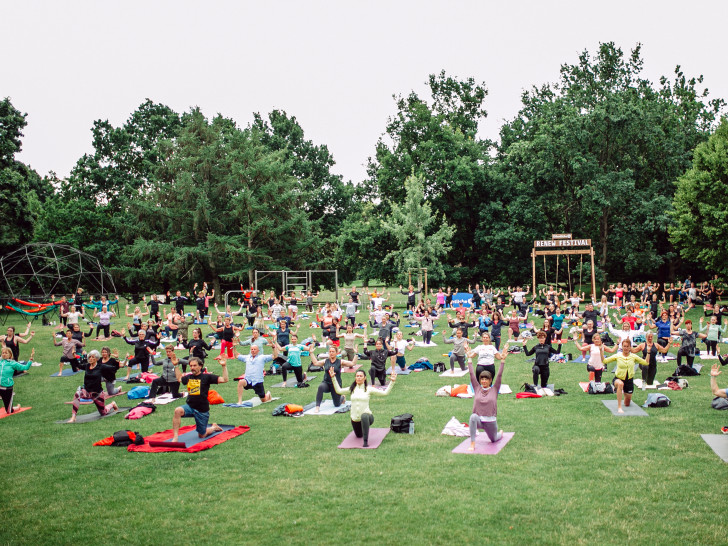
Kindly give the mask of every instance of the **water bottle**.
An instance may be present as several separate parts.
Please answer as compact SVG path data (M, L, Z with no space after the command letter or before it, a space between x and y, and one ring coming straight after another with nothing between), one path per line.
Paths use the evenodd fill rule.
M415 426L414 425L414 421L412 420L409 425L409 434L414 434L414 430Z

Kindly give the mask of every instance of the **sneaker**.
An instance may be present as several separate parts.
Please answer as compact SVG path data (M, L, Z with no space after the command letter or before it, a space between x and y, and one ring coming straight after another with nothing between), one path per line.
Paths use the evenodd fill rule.
M728 426L725 426L721 428L721 432L724 434L728 434Z

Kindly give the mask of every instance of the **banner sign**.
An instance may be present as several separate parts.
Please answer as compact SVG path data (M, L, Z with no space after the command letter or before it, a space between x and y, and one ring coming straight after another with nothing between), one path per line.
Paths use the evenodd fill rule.
M586 246L591 246L591 239L557 239L555 240L538 240L534 241L534 248L541 248L543 247L550 248L581 247Z

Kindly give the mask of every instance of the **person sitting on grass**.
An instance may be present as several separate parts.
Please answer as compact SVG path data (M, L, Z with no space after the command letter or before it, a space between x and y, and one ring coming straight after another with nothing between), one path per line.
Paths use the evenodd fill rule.
M624 339L621 344L622 352L612 356L603 361L605 364L616 361L617 365L614 382L616 387L618 407L617 413L624 413L622 406L622 400L624 396L624 406L630 407L632 396L634 389L634 364L638 363L644 366L648 365L644 359L632 353L631 343L629 339Z
M194 417L197 431L199 438L204 438L215 432L223 430L215 423L208 427L209 417L209 409L208 394L210 385L220 384L228 382L227 360L219 359L223 371L222 378L214 374L203 373L203 364L197 357L191 357L189 363L191 373L183 376L178 362L174 364L177 381L186 386L188 394L185 404L175 408L173 419L173 435L172 442L177 442L179 433L181 418L186 417Z
M393 371L390 377L390 382L384 391L368 386L365 372L362 370L358 370L355 375L355 379L349 388L351 404L351 423L355 436L363 439L363 447L368 447L369 432L370 428L374 421L374 417L369 407L369 401L372 394L379 396L384 396L388 395L393 386L397 376L396 371ZM341 388L339 381L336 377L336 373L333 367L330 367L328 372L334 388L337 394L345 396L346 390Z
M505 349L500 355L500 366L495 381L490 371L486 370L481 371L477 378L471 362L467 362L474 394L474 400L473 411L469 420L469 426L471 441L468 451L474 451L477 432L478 428L483 429L491 442L496 442L502 438L502 431L497 428L497 400L507 351Z
M105 405L105 394L102 385L105 373L116 372L115 366L105 365L100 363L101 355L97 350L91 350L87 356L87 362L77 364L78 368L85 370L84 381L84 386L76 391L72 404L72 418L67 422L72 423L76 422L77 414L81 399L90 399L96 406L99 413L103 416L107 415L111 410L117 411L119 408L115 401L108 405Z
M20 372L27 371L31 366L33 362L34 352L34 347L31 351L30 359L23 364L18 363L13 357L13 352L11 348L7 347L3 347L0 353L0 396L2 399L5 411L9 414L19 410L21 405L12 406L14 394L14 381L13 377L16 372Z
M238 360L246 363L246 367L245 374L239 378L237 390L238 394L238 404L242 404L242 398L244 390L252 389L262 402L269 402L271 398L270 392L265 392L264 381L264 368L266 363L276 359L278 356L278 347L274 345L272 355L265 355L260 352L260 348L256 345L251 345L250 351L250 355L240 355L236 350L235 355Z

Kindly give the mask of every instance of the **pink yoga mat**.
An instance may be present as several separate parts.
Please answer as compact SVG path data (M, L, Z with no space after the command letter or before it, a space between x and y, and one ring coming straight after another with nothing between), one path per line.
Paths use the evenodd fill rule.
M363 439L356 437L353 431L350 433L338 447L341 449L376 449L381 443L390 430L389 428L370 428L369 434L368 447L366 448L363 447Z
M357 364L351 367L343 367L342 365L341 372L344 373L354 373L363 365L359 364Z
M515 432L504 432L502 438L498 441L494 443L490 442L490 441L485 433L482 432L476 437L475 448L473 452L468 451L470 444L470 438L468 438L451 451L453 453L476 454L495 455L513 438Z

